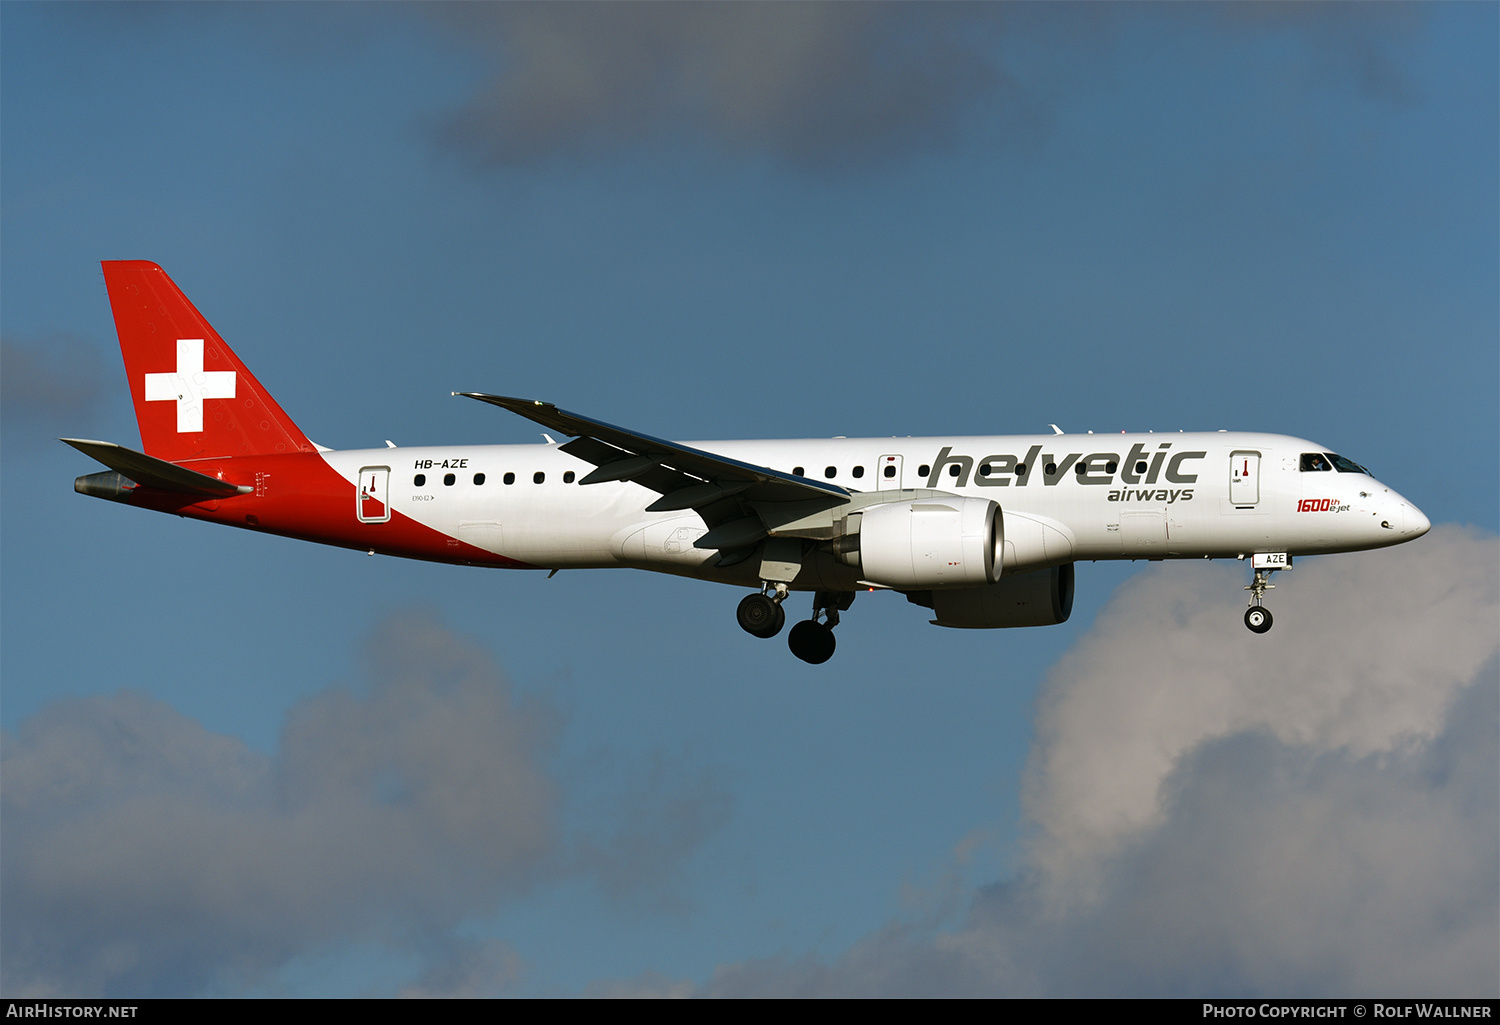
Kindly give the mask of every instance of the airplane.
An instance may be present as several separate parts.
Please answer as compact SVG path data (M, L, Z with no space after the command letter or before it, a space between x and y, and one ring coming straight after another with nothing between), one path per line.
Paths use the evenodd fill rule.
M780 633L790 592L812 592L812 614L789 630L789 648L803 662L824 663L835 653L834 628L860 591L895 591L932 612L935 626L999 628L1062 624L1072 613L1075 563L1085 560L1250 559L1253 574L1244 622L1260 635L1274 622L1264 600L1273 573L1292 568L1295 557L1380 548L1412 540L1429 531L1428 517L1362 466L1313 442L1281 435L1231 432L1094 435L1007 436L673 442L573 413L547 402L476 392L453 393L513 412L571 440L528 445L432 446L335 451L311 442L161 268L145 260L102 263L144 451L102 441L60 439L109 468L76 478L76 492L124 504L364 552L470 566L549 570L628 567L710 580L751 590L736 607L739 626L760 639Z

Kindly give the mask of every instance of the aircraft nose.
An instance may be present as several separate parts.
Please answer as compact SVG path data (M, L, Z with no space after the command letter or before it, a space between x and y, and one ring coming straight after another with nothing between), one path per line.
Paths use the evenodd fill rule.
M1411 538L1420 537L1430 530L1431 524L1429 518L1413 505L1403 501L1401 510L1402 516L1401 532L1403 536Z

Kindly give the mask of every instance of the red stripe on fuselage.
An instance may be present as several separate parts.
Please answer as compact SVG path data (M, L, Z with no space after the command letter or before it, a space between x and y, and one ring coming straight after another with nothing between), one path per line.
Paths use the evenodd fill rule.
M255 493L207 500L140 487L131 495L130 504L205 520L309 541L396 556L448 563L524 569L542 568L496 554L447 535L393 510L388 522L366 523L357 520L357 488L317 454L287 454L195 460L180 464L195 471L239 485L255 487Z

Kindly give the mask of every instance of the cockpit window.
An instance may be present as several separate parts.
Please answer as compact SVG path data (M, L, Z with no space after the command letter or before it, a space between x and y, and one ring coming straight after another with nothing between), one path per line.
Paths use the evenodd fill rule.
M1331 453L1324 453L1337 471L1344 473L1358 473L1370 476L1369 471L1362 466L1342 456Z
M1300 466L1301 472L1328 471L1333 468L1329 460L1322 453L1302 453Z

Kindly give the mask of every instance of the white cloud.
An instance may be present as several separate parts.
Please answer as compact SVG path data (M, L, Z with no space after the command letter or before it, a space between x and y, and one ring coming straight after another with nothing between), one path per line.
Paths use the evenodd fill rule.
M1337 82L1353 81L1370 97L1389 101L1409 94L1398 63L1386 53L1392 41L1409 32L1421 16L1358 8L1353 13L1268 4L1254 10L1095 6L866 4L813 2L789 4L523 4L435 6L423 10L450 27L466 44L491 55L497 69L466 104L442 123L440 137L483 165L516 165L570 153L594 154L631 145L695 139L732 153L765 152L796 167L827 172L942 149L959 139L1000 127L1008 137L1034 139L1046 127L1055 95L1090 77L1127 24L1153 18L1149 31L1206 26L1201 45L1214 46L1224 34L1282 33L1306 43L1292 59ZM1010 68L1017 63L1038 76L1041 84L1029 88Z
M805 167L942 145L958 135L976 103L1026 112L1028 106L986 48L1004 14L999 7L938 7L801 3L784 5L731 4L537 5L461 6L432 12L458 29L468 43L496 51L500 71L445 127L443 136L485 164L514 164L565 152L589 151L682 134L703 136L730 150L764 150Z
M141 694L56 702L4 739L4 989L11 994L187 994L250 982L312 945L388 930L437 930L524 888L549 869L558 852L557 787L539 763L553 731L547 713L515 704L508 685L480 651L427 620L390 621L380 631L367 693L327 690L291 711L277 757L268 759Z
M978 891L960 924L892 923L831 963L786 957L722 966L704 993L1151 995L1397 995L1494 996L1500 989L1500 625L1496 538L1442 527L1414 544L1378 552L1302 561L1270 596L1278 618L1271 634L1253 636L1239 623L1241 575L1204 566L1166 566L1122 587L1082 641L1053 670L1042 693L1026 787L1029 847L1013 877Z
M461 940L448 938L429 957L429 965L420 978L397 993L398 998L429 999L470 999L494 997L503 993L521 974L520 958L507 944L498 940Z
M99 424L103 411L118 399L113 376L109 372L108 356L76 335L55 333L41 338L20 340L10 336L0 340L0 405L7 443L54 444L58 434L75 437Z
M1240 571L1179 564L1136 578L1117 595L1086 637L1051 673L1041 699L1026 797L1028 813L1038 828L1036 863L1065 882L1058 899L1077 899L1088 867L1129 837L1164 822L1163 783L1182 759L1203 744L1234 734L1266 732L1283 743L1314 754L1339 752L1354 759L1417 754L1435 739L1458 693L1497 651L1495 576L1474 560L1479 541L1445 532L1403 548L1307 561L1282 575L1266 603L1277 612L1273 631L1260 637L1238 626Z
M659 755L618 768L628 782L614 815L565 836L558 824L567 795L548 769L560 717L541 702L516 701L505 678L481 648L419 614L383 622L363 649L371 654L362 687L321 690L289 711L275 756L258 755L237 738L219 735L148 696L130 693L54 702L3 739L0 769L0 897L5 911L0 986L9 996L230 994L267 983L292 959L358 944L386 945L421 964L417 980L391 989L407 996L495 996L522 978L522 961L506 941L465 935L461 930L540 881L579 876L597 881L614 901L673 905L681 862L727 817L728 799L711 774Z

